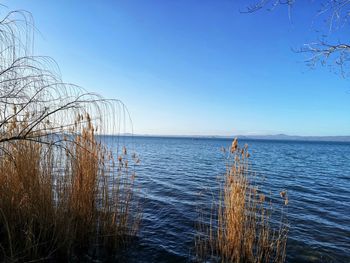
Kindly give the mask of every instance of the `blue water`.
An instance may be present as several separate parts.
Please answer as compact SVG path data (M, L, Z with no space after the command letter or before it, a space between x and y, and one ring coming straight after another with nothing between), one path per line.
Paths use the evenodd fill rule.
M251 160L255 171L264 177L264 187L276 195L285 188L289 195L288 218L290 225L287 248L287 262L350 262L350 143L319 142L245 140L241 144L248 143L251 154ZM135 149L141 160L140 165L136 166L138 193L143 209L143 219L140 230L140 238L126 259L130 262L190 262L194 245L195 225L198 216L197 207L210 207L213 199L209 193L213 193L218 186L218 177L225 172L225 164L221 148L231 145L231 140L219 139L163 138L149 137L122 137L119 142Z

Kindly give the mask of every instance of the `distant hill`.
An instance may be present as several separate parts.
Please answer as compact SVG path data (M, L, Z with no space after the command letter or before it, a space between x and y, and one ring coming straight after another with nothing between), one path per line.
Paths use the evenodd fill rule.
M320 141L341 142L350 142L350 136L295 136L283 134L279 134L275 135L241 135L237 136L238 138L243 139L272 140L283 140L302 141Z

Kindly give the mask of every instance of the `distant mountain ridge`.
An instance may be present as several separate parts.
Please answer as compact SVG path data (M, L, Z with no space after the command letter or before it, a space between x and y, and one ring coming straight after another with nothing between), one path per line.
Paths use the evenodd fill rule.
M232 139L236 137L240 139L261 140L275 140L306 141L317 141L340 142L350 142L350 136L310 136L288 135L284 134L268 135L234 135L230 136L210 135L158 135L138 134L122 134L122 136L129 136L152 137L157 137L180 138L209 138L228 139Z
M300 136L294 135L279 134L275 135L238 135L237 137L241 139L245 139L270 140L284 140L303 141L320 141L341 142L350 142L350 136Z

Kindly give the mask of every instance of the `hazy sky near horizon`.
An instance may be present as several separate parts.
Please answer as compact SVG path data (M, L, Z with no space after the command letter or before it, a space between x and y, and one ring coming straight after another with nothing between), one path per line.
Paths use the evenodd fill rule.
M342 78L321 66L311 71L303 62L305 55L295 53L291 50L318 38L313 20L315 6L305 2L292 10L290 20L287 8L279 8L272 12L263 11L253 14L243 14L238 11L244 8L245 1L194 1L190 0L168 1L35 1L11 0L4 3L9 7L0 9L3 16L9 10L24 9L32 13L38 33L35 37L35 55L47 55L55 59L60 68L63 80L79 85L90 91L99 93L105 97L120 99L126 104L131 114L135 134L206 135L266 134L286 133L292 135L350 135L350 80Z

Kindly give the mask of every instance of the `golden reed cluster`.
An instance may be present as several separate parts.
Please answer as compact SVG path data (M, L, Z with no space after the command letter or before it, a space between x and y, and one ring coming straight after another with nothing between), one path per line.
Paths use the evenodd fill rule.
M203 215L203 210L198 227L198 233L196 239L196 257L198 261L203 262L281 262L285 262L287 236L288 228L284 217L283 206L281 209L282 216L279 223L272 226L271 221L272 202L267 202L265 194L258 187L256 177L250 166L249 159L250 155L248 151L248 146L239 147L237 138L234 140L229 150L224 149L224 153L227 160L227 164L225 176L220 184L220 190L218 198L214 203L212 209L207 216ZM286 206L288 201L286 192L280 192Z
M0 155L0 237L1 249L0 256L2 261L15 262L58 259L65 260L74 257L78 258L87 254L110 253L111 249L115 250L119 247L126 244L128 240L135 235L138 228L139 215L135 209L133 197L134 173L130 171L127 164L129 159L125 149L115 160L113 153L96 140L95 129L87 113L85 116L80 115L73 129L80 132L73 135L63 134L61 148L28 139L15 140L11 142L2 143ZM14 117L4 126L8 127L7 135L16 134L29 124L25 119L19 120Z

